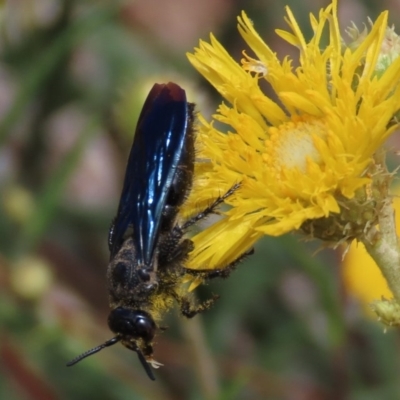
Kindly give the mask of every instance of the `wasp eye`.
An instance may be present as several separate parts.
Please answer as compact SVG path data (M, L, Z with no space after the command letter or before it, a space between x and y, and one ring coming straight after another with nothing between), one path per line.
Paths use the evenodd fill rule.
M152 318L150 316L138 315L136 318L135 322L135 326L137 333L137 335L146 341L151 341L154 336L156 327L154 322Z
M111 330L116 333L125 336L137 338L141 338L147 342L152 340L155 334L156 329L156 325L149 313L141 310L136 310L134 311L126 309L122 307L119 307L111 311L108 319L108 323Z

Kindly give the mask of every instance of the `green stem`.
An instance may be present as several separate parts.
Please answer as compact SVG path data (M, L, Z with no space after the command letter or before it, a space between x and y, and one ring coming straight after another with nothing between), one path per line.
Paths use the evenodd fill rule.
M400 303L400 250L398 244L398 239L396 231L395 216L391 200L386 200L379 214L379 231L375 228L371 229L368 239L362 240L368 252L377 264L387 281L389 287L398 303Z
M218 398L219 389L217 377L217 368L214 362L213 357L206 343L201 322L201 318L197 317L189 320L182 320L182 324L183 332L190 347L191 355L193 361L192 364L195 369L196 374L200 387L202 393L201 398L211 400Z

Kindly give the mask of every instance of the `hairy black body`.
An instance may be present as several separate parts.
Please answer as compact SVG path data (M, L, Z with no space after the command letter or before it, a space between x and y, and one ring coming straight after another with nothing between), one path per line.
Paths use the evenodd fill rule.
M178 302L183 315L191 317L209 308L215 300L216 296L198 305L193 303L188 295L182 292L181 285L183 276L187 274L197 275L204 279L227 276L244 255L229 265L217 270L190 270L185 268L185 263L193 247L192 241L184 237L187 230L197 222L216 210L219 205L240 186L236 185L226 193L212 202L206 209L179 225L178 212L191 190L194 170L195 142L193 123L194 105L187 102L185 93L177 84L169 83L164 85L156 84L150 92L141 112L129 158L118 210L109 232L110 260L107 271L110 311L108 326L117 335L103 344L83 354L66 365L73 365L84 358L118 342L136 352L149 377L155 379L150 365L156 368L159 364L153 359L153 340L157 330L162 330L159 323L164 312Z

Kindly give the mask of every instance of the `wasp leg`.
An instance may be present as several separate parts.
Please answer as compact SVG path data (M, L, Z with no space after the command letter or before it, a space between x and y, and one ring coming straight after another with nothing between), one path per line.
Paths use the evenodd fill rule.
M199 304L193 304L193 302L187 297L182 296L177 299L180 305L181 312L185 317L190 318L191 318L198 314L208 310L212 307L215 302L215 301L219 299L219 295L214 295L209 299Z
M162 242L160 246L160 259L165 261L166 263L183 261L193 249L193 244L190 239L186 239L181 242L181 240L185 232L188 228L207 216L212 213L215 213L217 207L240 187L240 184L236 184L228 190L224 195L219 197L205 209L188 220L181 226L175 225L170 233ZM110 229L110 235L113 233Z
M240 255L240 256L223 268L211 270L193 270L184 268L186 273L192 275L197 276L206 280L217 278L227 278L230 274L243 259L247 256L253 254L254 250L252 249ZM188 297L181 296L180 298L176 293L175 296L176 299L180 305L181 313L188 318L192 318L197 314L205 311L211 308L215 302L215 301L219 299L219 295L214 295L209 299L203 302L198 305L193 304Z
M180 262L179 261L186 259L188 255L194 248L193 242L189 239L185 239L171 252L167 258L168 263L169 262L174 261Z
M193 243L190 239L185 239L180 241L182 234L180 237L171 235L162 242L159 247L159 265L168 265L171 263L177 264L175 265L182 264L186 260L188 255L194 248Z
M211 270L209 269L198 269L194 270L185 268L185 271L187 274L202 278L205 280L210 280L216 278L221 278L225 279L229 277L232 271L234 271L239 263L244 260L248 256L254 254L254 249L250 249L250 250L242 254L233 261L227 265L225 267Z
M240 187L240 183L238 183L233 186L223 195L218 197L207 207L202 211L197 214L185 222L180 228L183 232L184 231L191 226L195 224L206 217L210 214L215 213L217 207L222 203L229 197Z

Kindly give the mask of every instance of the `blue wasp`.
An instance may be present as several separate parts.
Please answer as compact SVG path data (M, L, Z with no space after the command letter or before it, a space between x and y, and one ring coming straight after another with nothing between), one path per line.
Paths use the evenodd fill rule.
M195 155L194 104L187 102L185 91L176 84L170 82L166 84L155 84L149 93L139 117L133 142L128 161L124 183L117 214L112 223L109 233L110 260L107 273L110 306L111 310L107 323L116 336L102 344L82 354L66 365L71 366L91 355L118 342L137 353L140 361L150 379L155 380L151 366L157 368L160 364L153 359L153 340L157 330L166 329L157 325L162 315L176 301L180 307L182 314L189 318L209 308L218 296L197 305L181 291L182 277L186 274L200 275L205 279L228 276L230 272L247 253L223 268L215 270L189 270L184 267L188 255L193 248L192 240L183 237L188 228L211 213L240 186L236 184L224 195L217 198L204 210L180 225L178 216L179 210L190 192L193 179Z

